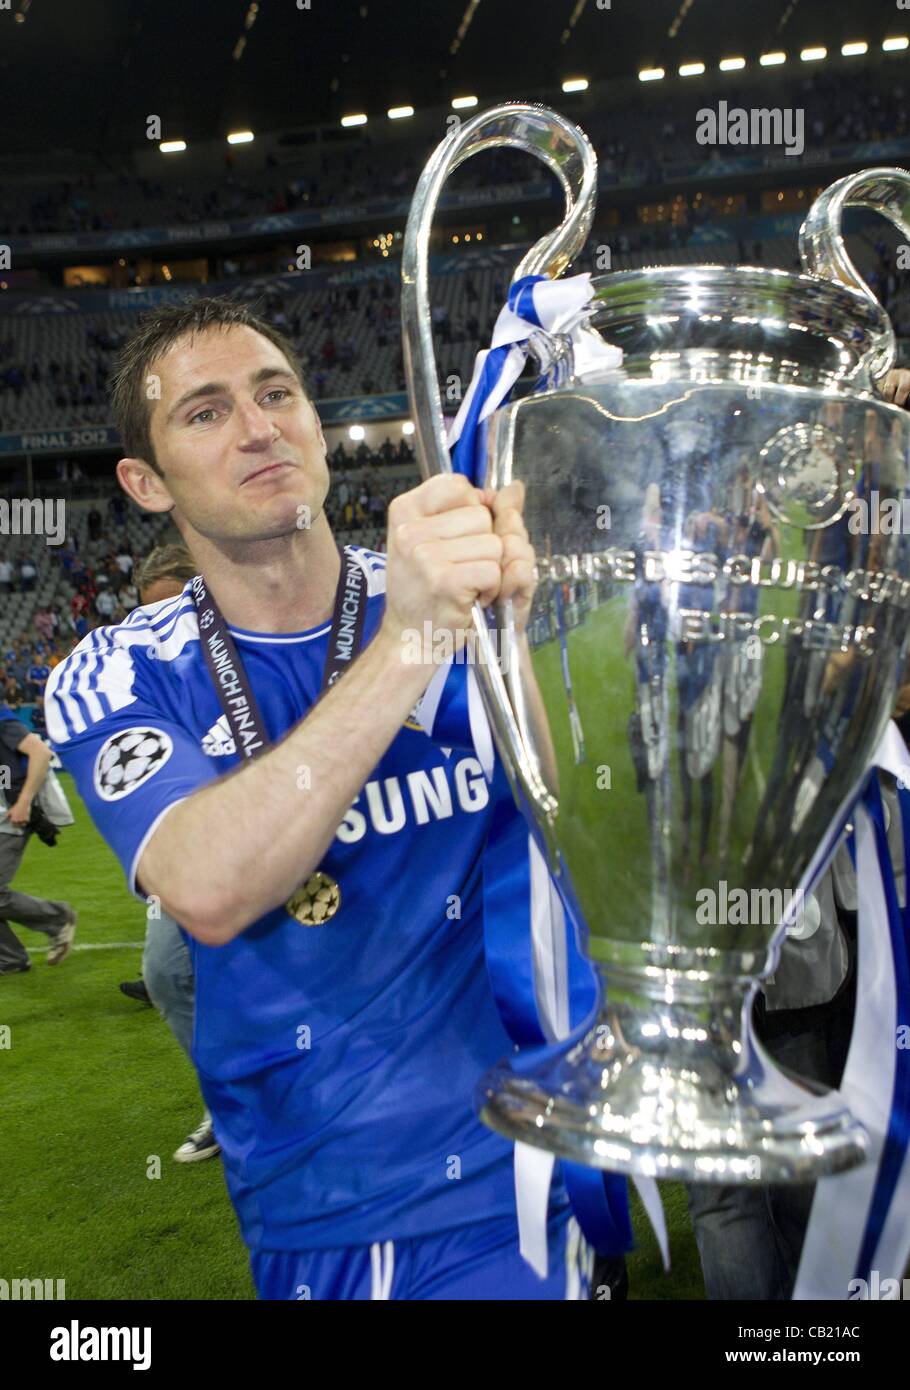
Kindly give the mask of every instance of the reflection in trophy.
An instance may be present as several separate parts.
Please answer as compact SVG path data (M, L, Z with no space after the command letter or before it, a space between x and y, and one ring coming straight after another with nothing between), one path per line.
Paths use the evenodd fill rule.
M743 775L753 723L753 716L762 684L762 643L740 630L725 645L722 727L721 809L719 818L718 857L725 861L729 853L729 840L735 796ZM780 551L779 536L763 493L752 482L746 464L732 490L731 503L733 533L731 542L734 552L764 564L778 558ZM754 620L758 611L758 590L752 585L729 589L723 601L723 612L746 614Z
M854 525L858 504L907 494L910 418L875 395L874 378L894 357L890 321L847 262L839 238L839 210L854 197L895 217L889 190L910 180L901 170L852 176L816 202L800 235L807 275L751 267L685 266L619 272L593 279L593 300L581 334L529 339L543 372L534 392L494 411L485 425L489 487L525 483L525 521L537 555L539 582L525 646L515 642L507 612L495 613L504 666L476 670L499 753L563 895L588 925L587 951L604 976L606 1002L585 1033L520 1071L505 1061L481 1084L482 1118L510 1137L604 1169L700 1181L810 1181L862 1161L866 1134L837 1095L778 1073L750 1035L751 1002L811 881L834 844L890 713L905 655L910 603L910 559L906 534L865 534ZM516 104L478 116L440 146L419 184L406 238L403 304L407 367L421 462L428 473L448 468L427 314L426 247L435 200L448 171L478 149L505 143L534 153L558 173L567 197L567 219L524 258L517 275L560 275L584 243L593 210L593 153L580 131L550 111ZM592 335L623 350L622 366L592 367Z

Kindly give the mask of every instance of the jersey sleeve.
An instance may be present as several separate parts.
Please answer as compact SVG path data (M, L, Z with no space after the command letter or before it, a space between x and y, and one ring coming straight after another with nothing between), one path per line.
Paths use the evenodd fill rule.
M162 689L142 669L148 654L148 632L144 642L142 629L103 628L89 634L51 674L44 699L48 737L66 772L70 773L97 829L119 858L132 892L141 897L141 887L136 884L136 868L145 846L164 816L178 803L218 776L190 730L176 718Z

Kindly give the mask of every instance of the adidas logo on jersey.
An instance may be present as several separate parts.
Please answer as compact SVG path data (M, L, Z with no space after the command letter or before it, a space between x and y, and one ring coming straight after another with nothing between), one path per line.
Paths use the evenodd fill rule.
M231 755L236 752L236 745L229 726L227 716L223 714L204 736L201 743L202 751L209 756L222 756Z

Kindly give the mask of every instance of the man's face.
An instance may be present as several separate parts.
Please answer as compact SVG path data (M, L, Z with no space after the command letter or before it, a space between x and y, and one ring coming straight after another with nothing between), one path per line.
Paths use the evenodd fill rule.
M282 353L258 332L246 326L215 327L180 340L150 368L160 381L160 399L151 401L151 438L166 491L175 505L175 517L209 540L262 540L278 538L310 525L323 507L329 483L323 434L316 413Z

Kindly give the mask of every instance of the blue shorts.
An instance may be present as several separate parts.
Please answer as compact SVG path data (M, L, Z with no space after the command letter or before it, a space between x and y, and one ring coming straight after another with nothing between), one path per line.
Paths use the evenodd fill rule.
M542 1280L520 1255L516 1217L497 1218L428 1236L377 1242L365 1246L304 1252L260 1251L250 1256L253 1276L259 1299L286 1300L589 1300L594 1254L581 1236L577 1222L567 1206L550 1218L548 1276Z

